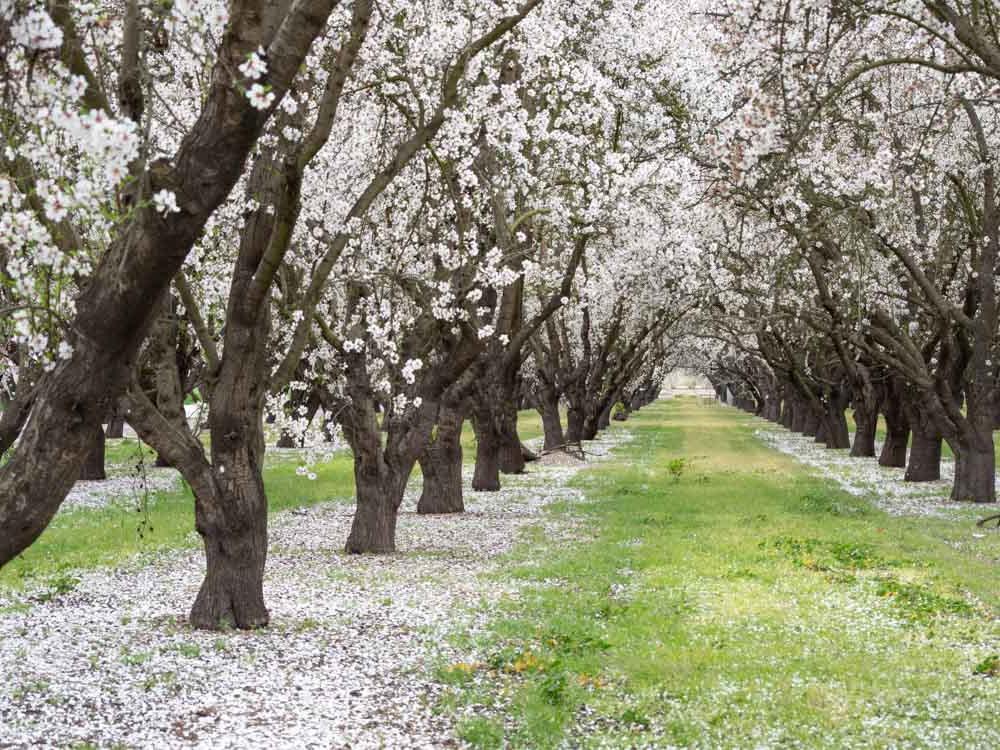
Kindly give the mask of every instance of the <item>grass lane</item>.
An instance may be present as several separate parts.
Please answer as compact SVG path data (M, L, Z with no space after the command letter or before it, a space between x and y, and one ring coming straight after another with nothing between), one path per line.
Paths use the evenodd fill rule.
M764 447L753 435L751 418L736 411L687 398L649 406L627 423L636 438L612 461L587 471L578 481L592 502L555 511L584 517L594 536L574 546L550 546L537 533L522 544L510 564L524 591L487 614L486 632L458 637L458 645L479 656L467 663L439 665L439 678L452 686L441 707L457 714L461 736L477 747L552 747L567 740L572 747L999 747L1000 721L995 710L1000 700L1000 589L996 581L1000 533L973 536L973 529L953 521L890 517L808 473L791 459Z

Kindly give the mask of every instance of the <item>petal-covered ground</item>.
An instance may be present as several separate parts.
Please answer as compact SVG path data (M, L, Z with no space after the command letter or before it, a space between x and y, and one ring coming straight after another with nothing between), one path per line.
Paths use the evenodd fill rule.
M866 497L882 510L893 515L926 515L946 517L986 515L996 512L997 504L970 505L950 502L949 497L954 471L954 461L943 457L941 464L941 480L915 483L903 481L905 469L879 466L875 458L851 457L847 449L827 449L825 445L816 443L814 438L795 433L779 425L761 420L756 420L760 425L755 434L772 448L789 455L817 470L820 475L833 480L843 489L853 495ZM882 449L878 443L876 453ZM1000 477L996 482L1000 488Z
M541 512L551 502L578 502L583 496L567 482L585 463L546 461L530 464L527 475L505 478L503 492L466 495L467 513L450 517L420 517L413 511L417 494L411 487L400 518L396 556L350 557L341 553L353 512L350 504L330 503L273 517L265 594L273 625L262 632L217 634L193 631L185 624L185 614L197 591L204 565L201 552L183 552L136 560L123 568L74 573L63 588L0 594L0 747L411 748L457 746L450 721L434 711L441 687L431 680L431 667L449 648L447 635L473 624L469 606L497 600L528 584L491 578L500 556L511 548L527 525L543 524L548 539L576 534L573 521L557 521ZM603 456L628 433L617 429L589 450Z

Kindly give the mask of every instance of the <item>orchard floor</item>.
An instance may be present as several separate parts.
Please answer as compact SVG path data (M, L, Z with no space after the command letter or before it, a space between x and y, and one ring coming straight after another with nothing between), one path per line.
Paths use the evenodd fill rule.
M866 462L838 464L833 476L794 440L735 410L687 398L658 402L608 432L590 451L603 457L581 467L568 460L531 465L528 475L506 478L503 493L466 496L470 512L460 517L421 518L412 513L415 485L401 520L398 555L374 558L347 557L340 552L351 517L348 502L319 503L274 514L266 593L274 624L266 632L210 634L190 631L183 618L200 580L202 556L189 548L133 557L125 564L67 572L65 578L0 590L0 747L402 748L435 747L881 747L1000 748L1000 585L1000 532L974 527L970 510L927 516L902 507L886 513ZM839 488L854 470L867 479L854 494Z

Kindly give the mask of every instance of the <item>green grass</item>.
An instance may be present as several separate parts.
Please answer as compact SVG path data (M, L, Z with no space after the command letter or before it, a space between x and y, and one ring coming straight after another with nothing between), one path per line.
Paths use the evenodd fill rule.
M138 499L132 508L111 506L97 510L80 510L58 515L36 542L17 558L0 569L0 586L19 586L29 583L42 583L52 589L60 587L71 571L121 563L139 553L148 553L194 546L199 543L194 531L193 495L184 486L176 491L158 493L143 510ZM295 474L295 462L281 462L265 467L265 481L271 513L338 498L349 501L353 491L353 477L350 456L342 454L314 469L318 479L311 481Z
M177 491L158 493L144 506L137 497L131 508L112 506L97 510L77 510L59 514L35 543L20 556L0 569L0 587L21 587L27 584L41 584L54 596L72 589L77 581L72 571L120 564L140 553L149 553L195 546L200 543L194 531L193 496L183 483ZM271 513L332 500L350 501L355 493L351 455L344 452L313 468L318 478L311 480L296 474L297 463L294 456L275 454L266 459L264 476ZM128 473L137 460L139 445L136 439L107 440L105 465L116 468L118 474ZM541 436L541 420L536 411L524 411L519 414L519 429L523 440ZM462 441L465 448L465 462L474 461L475 439L470 425L466 422ZM151 463L153 453L144 447L145 460Z
M971 525L940 519L892 517L808 474L790 459L768 449L753 437L751 420L739 412L685 398L648 406L626 424L636 437L614 460L586 471L577 481L592 502L555 511L582 517L591 535L577 545L548 544L539 528L528 535L503 572L525 585L519 597L492 606L486 636L455 636L459 646L481 656L472 664L441 664L437 676L450 686L441 708L459 714L459 736L480 748L617 747L1000 747L1000 681L995 664L1000 647L999 533L981 534Z

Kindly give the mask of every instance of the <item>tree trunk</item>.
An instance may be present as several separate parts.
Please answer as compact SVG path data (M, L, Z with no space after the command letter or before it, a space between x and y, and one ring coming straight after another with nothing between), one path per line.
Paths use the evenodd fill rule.
M817 437L821 423L819 416L809 403L803 403L801 410L803 414L801 430L802 434L806 436Z
M520 474L524 472L526 463L521 441L517 429L517 410L513 401L504 401L497 410L499 432L498 437L500 449L498 459L498 465L501 472L507 474Z
M598 417L597 426L598 431L608 429L610 426L612 410L618 399L613 397L601 411Z
M996 503L996 465L993 432L994 411L992 388L979 388L974 385L966 390L966 424L961 426L957 439L949 441L955 455L955 471L951 497L952 501L982 503Z
M462 480L462 460L461 433L464 415L460 409L442 406L439 414L436 432L420 457L419 462L423 478L423 488L417 507L418 514L435 514L460 513L464 511Z
M905 467L908 443L910 434L910 426L898 392L898 385L890 381L888 393L882 404L882 412L886 422L886 439L879 457L879 465L889 467Z
M904 481L914 482L931 481L940 479L941 444L941 436L932 436L914 426L912 433L912 444L904 478Z
M583 424L583 414L579 406L571 402L567 411L567 428L565 438L565 442L569 444L574 444L578 443L582 440Z
M983 437L978 441L970 441L964 444L957 441L953 445L955 456L955 471L950 500L958 502L991 503L996 502L995 479L995 456L992 435L990 431L988 440ZM989 419L992 427L992 414Z
M581 439L585 441L590 441L596 439L598 432L598 425L599 415L595 414L588 414L583 421L581 432Z
M811 410L799 399L795 399L791 410L792 416L790 429L797 433L806 434L807 420Z
M768 393L764 399L764 405L761 416L765 419L771 422L779 422L781 418L781 403L779 398L774 394Z
M818 419L814 438L814 442L818 444L823 444L827 443L827 433L829 429L829 424L826 418Z
M408 475L401 476L402 472L389 467L379 455L367 457L356 451L354 463L357 505L345 550L348 554L387 554L395 552L395 535L398 513L402 501Z
M792 431L795 423L795 407L793 399L787 396L783 399L781 409L780 424Z
M492 492L500 490L500 475L499 458L500 448L498 432L493 423L491 410L482 408L477 398L473 421L474 430L477 442L476 458L472 485L473 491L485 491Z
M856 403L854 410L854 419L856 427L853 444L849 455L856 457L875 457L875 441L877 428L878 412L874 410L868 410L860 403Z
M844 412L840 406L831 406L829 411L826 417L823 421L825 425L825 432L823 441L829 449L847 449L851 447L850 437Z
M479 491L498 491L500 487L499 473L514 474L524 473L525 462L517 430L516 389L516 373L502 372L499 364L489 366L481 384L477 389L474 399L473 423L477 441L476 463L472 489Z
M99 423L94 430L92 443L86 457L79 476L79 480L102 480L106 479L105 465L105 433Z
M562 420L559 414L559 395L555 388L543 384L540 390L538 411L542 416L542 430L545 435L545 441L542 445L542 450L552 451L562 447L566 442L566 436L562 428Z
M110 418L106 433L106 438L111 439L120 439L124 438L124 430L125 420L116 410Z
M196 527L203 540L206 557L206 574L190 614L190 624L196 628L214 630L230 628L250 629L267 626L270 616L263 599L263 577L267 552L267 502L259 466L254 466L250 455L244 455L243 465L229 464L218 480L220 494L211 500L195 497Z
M93 427L100 424L127 385L133 363L147 332L153 311L211 216L244 172L245 162L271 113L255 110L231 84L233 66L260 44L272 50L267 78L280 97L288 89L316 35L324 28L334 3L295 3L287 20L296 33L274 37L258 19L240 18L243 5L234 5L233 22L221 45L201 114L171 159L158 159L149 166L150 190L171 189L178 195L181 211L164 217L149 208L140 209L120 227L76 301L76 314L71 324L73 357L62 361L48 377L20 437L18 449L0 471L0 566L7 563L32 543L49 523L72 486L85 457Z

